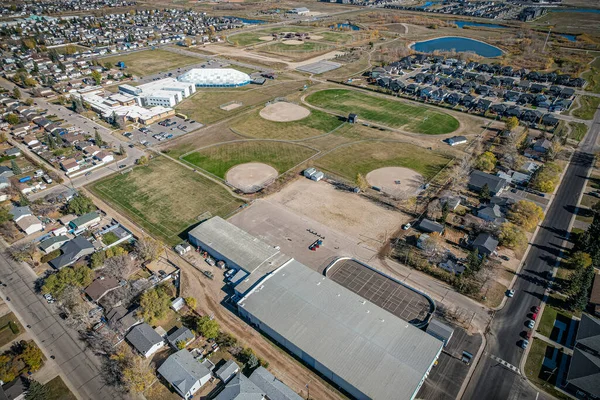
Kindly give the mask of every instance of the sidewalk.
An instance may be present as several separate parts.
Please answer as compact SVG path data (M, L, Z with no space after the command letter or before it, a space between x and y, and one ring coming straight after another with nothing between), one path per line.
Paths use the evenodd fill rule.
M542 335L538 332L534 332L534 337L542 340L558 349L562 349L562 351L570 356L572 356L573 352L573 350L552 340L546 336Z

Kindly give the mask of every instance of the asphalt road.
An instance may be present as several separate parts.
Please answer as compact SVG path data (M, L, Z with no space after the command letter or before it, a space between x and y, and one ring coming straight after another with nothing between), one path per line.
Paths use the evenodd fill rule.
M7 303L10 308L17 316L23 325L29 325L28 331L48 359L53 355L56 363L63 372L63 377L67 379L71 387L77 392L78 398L85 399L113 400L123 398L123 396L104 384L99 374L101 358L92 354L78 338L78 334L62 324L57 312L53 305L49 305L40 295L35 293L34 289L37 276L27 265L13 261L5 253L6 245L2 242L0 246L0 280L8 286L0 288L0 294L4 299L11 298Z
M540 392L538 397L537 390L519 374L501 365L496 359L501 359L519 368L524 351L518 345L521 331L526 330L525 323L532 307L541 305L544 294L544 275L554 267L562 249L579 195L585 186L587 173L593 162L593 154L600 130L600 111L597 111L589 132L571 161L560 186L537 235L534 239L532 247L525 260L523 268L514 286L516 292L513 298L508 300L505 307L497 312L490 326L485 352L477 367L464 395L464 399L541 399L550 397Z

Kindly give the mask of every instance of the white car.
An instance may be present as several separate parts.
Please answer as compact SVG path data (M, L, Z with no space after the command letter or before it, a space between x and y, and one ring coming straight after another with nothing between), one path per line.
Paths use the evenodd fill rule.
M402 226L403 231L404 230L407 230L411 228L412 224L411 226L411 223L408 223Z
M527 326L529 329L533 329L535 325L535 322L532 320L528 320L527 322Z
M521 348L526 349L529 343L529 341L525 339L521 342Z
M513 289L509 289L511 290L508 290L506 294L508 296L506 297L512 298L514 296L515 292L515 290Z

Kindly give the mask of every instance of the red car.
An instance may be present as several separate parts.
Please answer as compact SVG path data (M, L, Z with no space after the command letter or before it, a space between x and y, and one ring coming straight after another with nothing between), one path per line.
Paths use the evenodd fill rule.
M533 313L531 319L535 321L536 320L538 315L537 313Z

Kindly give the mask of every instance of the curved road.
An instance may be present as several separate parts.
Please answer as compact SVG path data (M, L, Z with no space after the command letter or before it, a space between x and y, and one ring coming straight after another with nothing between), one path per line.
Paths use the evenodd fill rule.
M564 246L571 221L574 216L573 211L578 203L580 193L584 190L588 172L593 162L593 155L600 130L600 111L597 111L590 130L571 160L561 184L549 209L538 233L533 242L532 247L523 263L523 268L514 285L515 293L514 297L508 300L504 308L498 311L490 325L485 352L478 364L463 398L468 399L504 400L509 399L535 399L552 398L542 392L538 392L518 371L523 358L523 351L517 344L521 338L520 333L526 329L525 324L528 314L533 306L540 306L544 297L543 276L554 268ZM517 373L503 366L497 359L503 360L516 367Z

